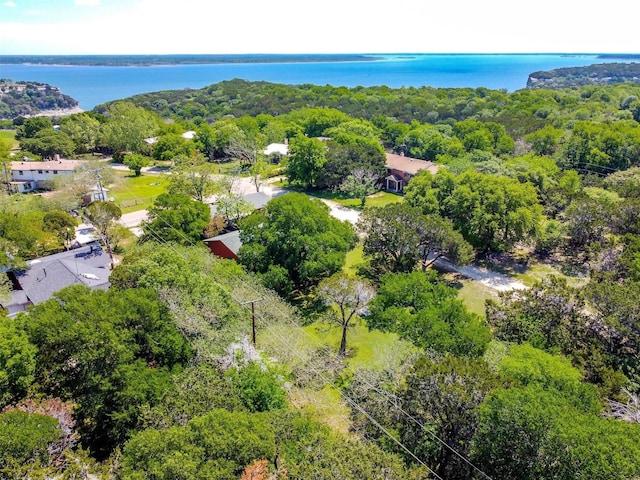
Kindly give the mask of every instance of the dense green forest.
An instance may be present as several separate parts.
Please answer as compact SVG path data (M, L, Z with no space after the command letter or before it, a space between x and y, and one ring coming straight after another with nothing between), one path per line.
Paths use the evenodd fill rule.
M27 260L67 248L71 209L92 219L114 246L118 259L107 292L74 285L15 317L0 319L0 478L213 479L621 479L640 479L640 306L640 85L627 84L508 92L479 89L293 86L235 80L200 89L141 95L63 119L55 135L50 119L17 120L15 136L23 153L42 158L63 151L73 157L100 152L129 164L132 178L146 177L141 167L153 162L171 170L165 191L153 199L140 239L128 237L113 223L123 212L112 202L94 202L82 211L76 194L87 182L79 177L46 196L0 196L1 265L19 271ZM418 171L400 196L376 191L389 151L437 163L438 172ZM451 273L451 265L493 268L529 281L520 288L484 292L480 284ZM232 189L237 176L245 176L258 190L272 173L289 192L271 198L263 209L252 211ZM239 227L241 243L237 262L212 257L201 240ZM333 217L325 204L315 196L350 203L360 218L353 224ZM265 145L287 142L289 154L262 155ZM115 190L118 180L103 170L103 182ZM215 215L202 199L215 194ZM9 148L0 141L2 161L9 160Z
M223 81L201 89L189 89L143 94L131 97L130 101L168 117L173 116L198 123L218 120L228 115L236 117L266 115L278 116L305 107L320 107L335 108L352 117L373 120L382 116L403 123L451 124L466 119L501 123L510 135L518 137L549 125L560 128L578 120L617 120L632 119L634 111L630 104L637 99L639 86L623 84L602 87L572 88L556 90L519 90L511 93L483 88L454 88L410 87L394 89L384 86L355 88L308 85L289 85L239 80ZM97 107L97 111L102 111L105 107Z

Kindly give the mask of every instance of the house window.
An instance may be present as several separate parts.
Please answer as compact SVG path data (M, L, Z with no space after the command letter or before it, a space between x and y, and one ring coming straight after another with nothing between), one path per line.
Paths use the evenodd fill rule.
M45 173L48 174L49 172L49 170L46 170Z
M38 170L38 173L41 174L44 172L42 170Z
M57 170L53 170L53 174L58 174L58 171Z
M23 171L21 170L18 171L18 172L21 177L23 175Z

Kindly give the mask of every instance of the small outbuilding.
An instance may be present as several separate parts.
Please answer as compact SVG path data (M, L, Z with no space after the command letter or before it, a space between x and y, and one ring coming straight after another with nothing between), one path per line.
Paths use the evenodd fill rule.
M238 260L238 253L242 244L240 237L240 231L236 230L207 239L203 240L213 254L221 258Z

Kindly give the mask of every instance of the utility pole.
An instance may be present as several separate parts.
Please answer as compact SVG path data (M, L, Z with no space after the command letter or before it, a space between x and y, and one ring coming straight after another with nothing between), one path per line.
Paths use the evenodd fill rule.
M115 266L115 261L113 256L113 252L110 244L108 232L100 232L103 240L105 244L110 260L110 269L113 270ZM108 201L105 199L103 187L101 181L100 169L96 169L88 171L91 173L95 173L97 181L97 185L99 190L100 201L103 202Z
M2 162L2 165L4 173L5 181L7 189L7 192L9 196L12 194L10 184L7 167L7 163L6 162Z
M252 343L255 347L256 345L256 326L255 307L255 303L263 300L263 298L258 298L260 299L249 300L251 301L241 302L240 305L242 305L251 304L252 320Z
M102 187L101 179L100 170L95 170L97 179L97 184L100 194L100 200L102 201L106 201L104 194L103 185Z

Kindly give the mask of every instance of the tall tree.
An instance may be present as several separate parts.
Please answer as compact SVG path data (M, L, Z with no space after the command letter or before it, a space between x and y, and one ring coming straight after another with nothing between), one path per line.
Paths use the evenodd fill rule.
M86 209L86 214L91 223L95 226L101 237L105 243L109 255L111 260L111 269L115 266L111 244L111 230L110 228L113 222L120 219L122 215L121 209L113 202L105 201L93 201Z
M370 312L367 316L367 328L397 333L400 337L411 341L418 347L456 355L473 357L480 356L484 353L491 338L491 331L480 317L469 312L461 301L455 298L457 294L456 290L436 280L435 272L414 271L410 273L388 273L381 278L377 295L370 303Z
M20 142L21 149L35 154L45 158L53 158L56 154L64 157L68 157L72 155L75 148L72 140L65 132L57 132L53 129L45 129L36 133L33 137L27 138L23 138Z
M385 205L384 207L376 207L365 210L361 216L358 227L366 236L363 247L364 254L370 256L372 260L372 266L375 271L380 273L389 272L411 272L417 264L420 257L419 246L420 242L419 227L423 218L421 211L403 202Z
M472 461L479 463L485 472L493 478L506 478L518 480L531 480L543 478L570 480L577 478L611 478L632 479L640 475L640 467L636 459L640 456L640 430L638 426L615 420L603 418L575 407L564 397L539 385L532 384L522 388L496 389L481 406L478 430L473 442Z
M203 233L210 220L210 208L206 204L191 199L188 195L180 193L172 194L165 193L158 196L149 210L149 219L143 228L145 233L144 239L165 242L174 242L185 245L200 244Z
M92 115L88 113L82 113L80 114L72 115L63 119L60 124L60 131L68 135L75 145L75 153L79 154L91 152L96 148L100 127L100 121Z
M375 291L368 281L361 279L349 276L343 273L337 273L323 280L318 284L318 293L328 304L336 306L340 315L330 315L341 327L342 331L341 340L338 354L342 356L346 355L347 341L347 331L354 316L363 312L365 308L374 296Z
M217 169L213 164L208 162L200 155L193 157L188 157L180 156L175 158L175 165L169 178L169 184L167 188L168 193L181 193L186 194L195 200L202 202L205 198L223 190L223 186L218 178L214 177Z
M375 184L379 180L380 176L373 171L362 168L356 168L346 177L339 187L342 192L348 195L359 199L361 208L365 207L367 197L376 191Z
M105 114L107 120L102 126L100 136L100 142L112 151L117 159L121 159L126 152L136 153L140 153L143 146L143 140L152 136L156 130L158 124L155 115L141 107L136 107L133 103L127 102L116 102L109 107Z
M418 359L412 367L399 394L402 409L406 414L399 427L403 444L433 467L437 474L442 478L462 480L475 477L477 471L467 460L471 450L471 442L478 427L478 409L488 394L500 385L500 379L488 366L484 360L477 358L471 359L446 355L440 359L431 359L425 356Z
M53 210L46 213L43 218L43 226L45 230L56 234L66 249L70 247L71 240L74 236L74 227L77 225L76 220L73 216L66 212L58 210Z
M289 146L289 160L287 168L288 179L290 183L309 189L315 186L316 180L326 160L325 154L326 148L322 141L315 138L306 137L301 134L291 139Z
M171 369L186 364L192 352L185 338L180 334L166 306L160 303L156 294L146 289L124 290L91 290L86 286L76 285L59 291L49 300L33 307L27 315L20 316L16 321L37 348L35 377L42 391L48 395L72 399L77 405L74 415L84 443L102 458L125 440L138 425L143 405L152 405L170 386Z
M288 297L296 293L288 289L291 284L295 290L307 291L310 287L341 269L347 252L354 246L357 238L350 224L338 220L330 216L327 206L318 200L313 200L305 195L297 193L290 193L271 199L264 209L249 216L240 223L242 246L239 253L240 260L247 268L264 276L278 273L278 277L286 283L271 286Z
M142 168L149 165L149 159L143 155L139 154L130 153L125 155L123 159L123 164L129 168L133 172L136 177L141 175Z
M36 356L36 347L30 343L26 334L21 330L17 328L14 322L6 317L0 317L0 409L9 404L14 403L22 399L35 378Z

